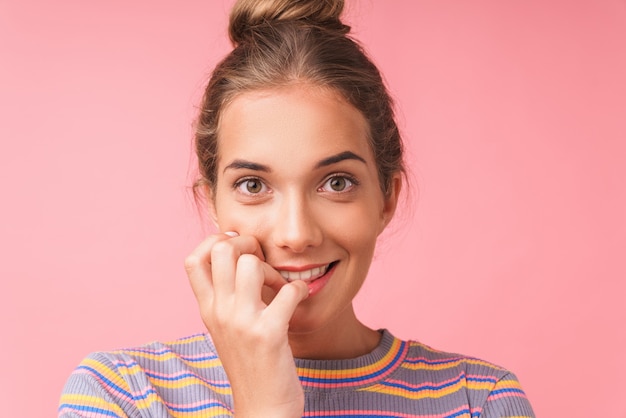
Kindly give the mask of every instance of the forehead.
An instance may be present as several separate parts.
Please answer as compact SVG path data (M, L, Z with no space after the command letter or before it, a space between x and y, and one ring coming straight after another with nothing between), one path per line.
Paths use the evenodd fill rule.
M349 150L369 159L374 158L368 141L369 133L368 123L360 112L339 94L333 90L307 85L295 85L283 88L254 91L243 93L235 97L223 110L218 129L218 144L220 163L227 159L236 158L256 159L270 157L275 158L304 159L304 155L313 158L325 156Z

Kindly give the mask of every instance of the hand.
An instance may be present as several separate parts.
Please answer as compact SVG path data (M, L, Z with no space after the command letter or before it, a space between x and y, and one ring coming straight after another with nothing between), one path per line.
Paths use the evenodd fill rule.
M211 236L201 243L185 261L185 267L199 305L202 319L211 335L231 385L236 416L301 417L304 409L304 395L297 374L287 335L290 320L298 304L308 296L308 288L304 283L297 281L289 283L265 261L260 245L254 237L217 234ZM268 305L261 299L262 286L268 286L276 292L275 297Z

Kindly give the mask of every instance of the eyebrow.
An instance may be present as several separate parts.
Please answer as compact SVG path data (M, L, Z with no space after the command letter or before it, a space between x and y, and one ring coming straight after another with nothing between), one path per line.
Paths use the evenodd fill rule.
M315 167L317 169L324 167L346 160L355 160L360 161L366 164L365 159L354 153L350 151L345 151L340 153L326 158L318 162Z
M365 159L350 151L345 151L323 159L315 165L315 169L317 169L332 165L345 160L355 160L360 161L366 164ZM223 172L229 169L246 169L256 171L260 171L268 173L272 171L269 166L241 159L236 159L224 168Z
M265 165L244 160L236 159L224 168L223 172L229 169L247 169L255 171L271 172L271 168Z

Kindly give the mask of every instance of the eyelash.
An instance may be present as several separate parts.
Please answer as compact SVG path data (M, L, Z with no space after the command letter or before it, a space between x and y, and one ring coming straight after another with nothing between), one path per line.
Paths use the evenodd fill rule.
M233 189L238 191L247 196L253 196L257 194L260 194L261 192L258 193L254 193L244 192L241 188L246 182L251 181L256 181L260 183L262 188L263 190L263 188L267 189L267 186L263 180L258 177L247 177L237 180L233 185Z
M360 184L358 180L353 176L349 175L345 173L333 173L325 178L318 189L318 191L325 191L324 186L330 181L334 179L341 178L345 179L350 183L345 190L339 191L330 191L329 193L339 194L346 193L351 191ZM262 189L267 189L267 185L265 183L261 178L257 177L245 177L236 181L233 185L233 189L238 191L247 196L253 196L261 193L261 191L258 193L252 193L243 191L241 187L249 181L257 181L261 183Z
M334 173L325 178L322 184L318 190L323 188L328 182L334 179L341 178L346 180L351 183L345 190L339 191L333 191L330 193L337 193L337 194L350 192L357 186L361 183L354 177L345 173Z

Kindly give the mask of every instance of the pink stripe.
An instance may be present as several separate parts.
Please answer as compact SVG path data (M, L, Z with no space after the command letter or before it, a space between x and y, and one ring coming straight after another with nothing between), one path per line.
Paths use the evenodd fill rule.
M458 357L437 358L433 359L434 358L428 358L423 356L420 356L416 357L407 357L406 360L408 361L415 362L419 361L428 363L449 362L459 361L464 360L468 360L468 358L461 357L457 356Z
M220 380L208 381L203 378L198 374L189 370L184 370L176 372L170 373L164 373L157 371L151 369L143 368L139 365L127 366L119 362L113 364L118 367L125 367L129 369L135 367L139 367L142 373L150 374L149 378L156 377L156 378L166 380L180 377L184 375L191 375L185 378L195 379L217 386L221 384L226 384L230 383L226 380Z
M127 402L133 402L133 399L124 394L120 392L116 389L100 378L100 377L89 370L81 369L74 371L75 374L86 374L92 376L95 380L99 382L103 388L107 389L107 392Z
M211 404L216 403L224 409L230 412L233 411L227 405L221 402L216 399L210 399L208 400L200 401L192 403L181 404L177 404L169 402L163 402L167 407L184 409L185 408L195 408Z
M488 402L496 400L503 398L518 398L527 399L527 396L522 392L514 391L512 392L504 392L493 395L493 394L489 396L487 400Z
M376 376L366 380L359 380L352 382L345 382L341 383L331 382L313 382L307 381L303 382L303 386L309 387L326 388L344 388L364 385L380 380L385 376ZM329 380L334 378L330 377Z
M302 415L305 417L311 417L315 416L320 417L327 415L341 416L346 415L366 415L379 416L397 417L408 418L412 417L427 418L439 418L444 415L452 415L464 410L467 409L466 405L452 410L436 414L421 415L395 412L391 411L369 410L341 410L323 411L309 412ZM476 411L481 411L481 408L477 408Z
M418 389L422 388L426 386L440 386L452 383L458 383L458 384L462 383L465 379L462 379L463 373L461 372L455 377L451 378L447 380L434 382L435 381L429 381L421 383L417 385L411 384L407 381L403 380L395 380L389 379L384 382L395 384L399 384L405 387L414 389ZM451 385L447 387L453 387Z

